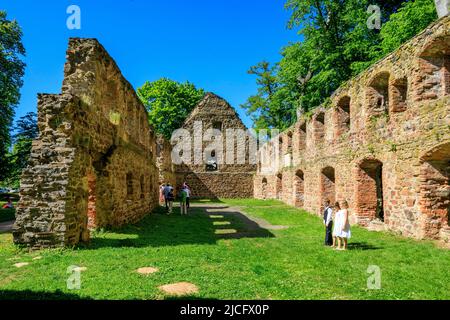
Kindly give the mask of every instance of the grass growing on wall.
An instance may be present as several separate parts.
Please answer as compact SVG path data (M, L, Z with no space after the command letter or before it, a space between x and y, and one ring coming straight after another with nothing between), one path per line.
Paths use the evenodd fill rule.
M449 267L450 261L450 251L438 248L431 242L408 239L385 233L370 232L358 227L353 227L353 237L350 242L350 250L346 252L336 251L323 245L324 232L320 218L276 201L248 200L223 200L215 203L203 201L200 207L194 208L188 217L180 217L177 208L172 216L166 216L162 210L147 217L139 223L114 231L98 231L88 246L71 249L60 249L29 253L12 246L10 234L0 234L0 299L155 299L168 298L159 291L158 286L178 282L191 282L199 287L199 293L191 298L228 299L450 299ZM204 206L224 208L226 212L237 212L237 208L249 216L259 218L272 225L289 227L286 229L276 230L260 228L249 230L244 216L224 214L220 212L206 214ZM81 290L70 290L66 289L67 268L72 265L88 268L81 275ZM366 287L370 275L366 271L370 265L380 266L381 274L381 290L370 290ZM161 270L148 276L143 276L134 271L141 267L155 267ZM243 236L228 239L222 231L232 229ZM30 262L27 266L18 269L13 265L19 262ZM41 260L32 260L39 255Z

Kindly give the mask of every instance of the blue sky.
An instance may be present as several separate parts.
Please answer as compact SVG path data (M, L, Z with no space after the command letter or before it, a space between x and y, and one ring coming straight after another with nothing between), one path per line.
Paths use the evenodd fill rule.
M252 94L256 93L255 78L247 73L249 67L264 59L273 62L280 60L280 49L290 41L299 41L296 31L286 29L289 12L284 9L284 0L122 0L118 1L98 0L59 0L51 1L15 0L2 0L0 8L7 11L9 19L17 19L24 32L23 41L27 51L26 61L27 66L21 101L16 111L16 118L36 109L37 93L60 93L68 37L93 37L98 39L116 61L127 79L136 89L147 80L151 81L164 77L179 81L190 81L208 91L215 92L229 101L237 110L247 126L251 126L251 121L239 107ZM81 30L69 30L66 26L67 6L77 4L81 9Z

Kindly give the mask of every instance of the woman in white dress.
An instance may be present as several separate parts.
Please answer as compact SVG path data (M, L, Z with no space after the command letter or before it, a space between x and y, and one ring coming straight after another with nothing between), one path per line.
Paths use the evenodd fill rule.
M338 243L337 250L347 250L348 241L351 237L351 233L349 220L348 213L348 205L347 201L343 201L341 204L342 209L336 213L335 224L335 228L333 234L338 238Z
M333 212L332 214L333 218L333 222L332 239L333 239L332 248L336 248L337 240L337 217L337 211L338 213L341 209L339 203L340 202L336 202L333 208Z

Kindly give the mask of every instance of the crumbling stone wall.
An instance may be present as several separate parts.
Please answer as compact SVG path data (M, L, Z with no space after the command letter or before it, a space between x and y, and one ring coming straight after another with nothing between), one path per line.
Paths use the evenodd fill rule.
M61 95L39 95L38 108L39 137L33 144L29 166L24 170L21 183L21 199L18 205L16 222L14 228L14 242L36 248L70 245L89 240L89 229L101 227L118 226L138 220L151 211L158 203L158 173L155 154L156 138L147 120L147 114L131 85L125 80L115 62L95 39L70 39L64 71L64 80Z
M331 102L316 109L313 113L303 116L290 128L264 146L260 153L261 161L258 172L254 180L255 198L276 198L318 214L322 213L322 203L325 198L338 201L346 200L350 203L351 222L373 229L389 229L411 237L449 240L450 230L449 224L450 188L449 184L450 136L450 17L444 17L410 41L340 88L331 98Z
M171 154L172 150L172 147L169 141L162 135L158 135L157 138L157 146L156 144L157 152L156 150L157 165L159 173L159 184L168 183L175 184L176 180L174 170L174 166L172 162Z
M174 166L172 162L171 151L172 153L172 147L169 141L165 137L161 135L157 135L156 155L158 172L159 172L158 178L159 186L169 183L173 186L176 186L176 175L174 171ZM163 204L163 199L160 199L160 204ZM178 190L174 191L177 192Z
M212 93L208 93L187 118L182 128L190 132L192 138L190 160L182 164L175 166L177 185L187 182L192 191L192 197L201 198L248 198L253 197L253 176L256 171L256 164L251 163L249 149L249 138L243 139L227 137L227 129L241 129L244 133L248 130L242 122L234 109L223 99ZM221 146L223 153L218 150L209 150L208 145L213 141L206 136L209 129L218 129L222 134L222 142ZM208 157L218 162L217 170L210 171L207 167ZM227 147L235 153L232 163L225 161ZM196 150L203 154L201 161L196 162L194 154ZM245 163L239 163L238 154L245 156ZM195 124L201 123L201 129L196 131ZM193 141L200 141L199 146ZM218 157L223 157L222 164ZM210 151L214 151L211 157Z

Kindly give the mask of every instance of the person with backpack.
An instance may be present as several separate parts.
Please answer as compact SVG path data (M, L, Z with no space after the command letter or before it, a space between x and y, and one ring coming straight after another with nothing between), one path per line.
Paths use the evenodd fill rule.
M168 213L166 214L170 215L172 213L173 207L173 203L175 199L173 189L172 187L168 192L166 198L168 209Z
M163 190L164 199L165 201L166 210L170 211L169 210L169 200L168 202L169 193L171 192L173 197L173 192L174 190L170 183L167 183ZM173 200L172 201L173 203Z
M186 200L186 208L189 209L190 207L190 197L191 191L189 185L188 186L186 182L184 182L183 187L183 188L186 192L187 193Z
M181 215L187 215L187 204L188 192L187 188L182 188L180 195L180 207Z

